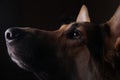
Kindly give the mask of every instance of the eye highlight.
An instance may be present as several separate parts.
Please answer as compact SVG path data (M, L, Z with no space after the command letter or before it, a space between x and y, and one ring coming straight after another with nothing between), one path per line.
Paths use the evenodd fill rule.
M81 39L82 35L81 31L77 30L73 30L75 31L72 31L68 33L68 37L71 39Z
M82 35L80 31L79 30L75 30L73 33L73 39L80 39Z

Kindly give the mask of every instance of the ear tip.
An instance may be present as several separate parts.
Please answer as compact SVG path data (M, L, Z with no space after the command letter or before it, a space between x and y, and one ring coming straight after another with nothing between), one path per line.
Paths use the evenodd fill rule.
M76 22L90 22L90 19L87 7L86 7L84 4L80 10L79 14L76 20Z
M112 23L117 22L117 20L120 21L120 5L119 5L116 10L112 17L106 22L109 24L114 24Z
M81 9L87 9L87 8L85 4L83 4Z

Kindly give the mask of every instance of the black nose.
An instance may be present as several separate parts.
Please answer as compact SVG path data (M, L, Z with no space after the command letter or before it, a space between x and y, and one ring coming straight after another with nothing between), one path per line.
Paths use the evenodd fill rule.
M18 28L11 28L7 29L5 33L5 37L7 40L11 40L19 38L23 36L23 32L24 32L22 29Z

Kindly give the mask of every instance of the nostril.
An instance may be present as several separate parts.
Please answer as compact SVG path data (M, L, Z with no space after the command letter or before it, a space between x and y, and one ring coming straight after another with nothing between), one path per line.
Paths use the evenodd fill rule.
M13 36L11 32L7 32L6 34L6 38L9 39L13 39Z
M12 28L8 29L5 33L5 35L6 39L11 40L16 39L22 36L23 34L23 30L16 28Z

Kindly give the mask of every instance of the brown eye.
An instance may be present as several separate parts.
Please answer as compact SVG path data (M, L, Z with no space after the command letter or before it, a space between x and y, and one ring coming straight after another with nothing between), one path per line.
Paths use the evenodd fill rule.
M68 38L73 39L81 39L82 35L81 31L77 30L72 30L74 31L68 31L67 36Z
M80 31L79 30L75 30L73 33L73 39L80 39L82 35Z

